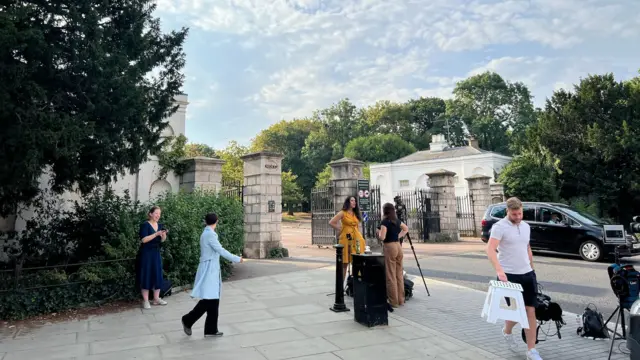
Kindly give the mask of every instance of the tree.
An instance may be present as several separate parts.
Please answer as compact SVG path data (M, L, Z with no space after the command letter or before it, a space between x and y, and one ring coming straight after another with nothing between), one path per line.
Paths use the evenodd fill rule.
M282 167L283 171L292 171L296 176L296 182L302 190L304 194L309 194L314 183L316 173L310 164L303 159L302 149L304 148L306 139L308 138L312 131L319 131L322 126L318 120L310 119L295 119L291 121L284 120L272 125L268 128L263 130L253 139L251 147L252 152L262 151L266 150L280 153L284 156L282 162Z
M228 145L225 149L217 151L220 158L225 161L222 167L222 182L244 182L244 163L241 157L250 153L249 148L241 145L234 141L230 141Z
M548 155L544 156L528 152L522 155L517 156L508 164L504 167L499 176L498 181L504 184L505 192L509 197L515 196L525 201L546 201L555 202L560 200L559 189L557 185L557 178L558 172Z
M323 188L327 187L331 185L332 170L330 166L330 165L327 164L323 170L317 174L316 179L315 187L318 188Z
M85 194L127 172L137 171L150 152L160 152L160 136L167 123L167 117L177 110L174 100L183 84L182 70L185 56L182 46L187 35L187 28L163 34L158 19L152 16L157 5L147 0L100 2L73 2L54 0L45 3L28 1L6 3L0 11L0 151L0 215L15 212L19 203L27 204L38 195L40 178L47 171L51 176L51 188L58 193L76 186ZM155 77L148 75L155 70L160 70Z
M289 215L293 215L293 206L300 203L304 198L303 194L301 189L296 182L296 176L290 171L283 171L281 177L282 175L282 202L287 205L287 210Z
M637 204L640 199L640 157L640 140L636 132L640 127L640 94L637 86L639 78L628 81L616 81L612 74L589 76L576 85L573 92L558 89L548 101L535 128L535 140L543 147L549 150L558 161L561 170L562 196L568 199L573 197L595 195L600 203L598 207L612 218L627 222L640 208Z
M388 162L393 161L410 154L416 152L416 148L411 144L401 138L400 136L392 134L386 134L384 135L379 134L375 135L355 138L348 143L345 152L345 157L359 160L365 162Z
M217 156L215 150L209 146L205 144L195 143L185 144L184 154L185 152L185 157L189 158L198 157L203 157L216 158Z
M514 151L512 144L512 139L523 139L525 130L535 121L535 114L530 93L527 87L520 83L511 84L505 81L499 74L492 72L486 72L468 78L456 84L454 91L455 98L450 102L449 111L450 116L462 120L466 126L468 132L478 140L481 148L488 150L511 155Z

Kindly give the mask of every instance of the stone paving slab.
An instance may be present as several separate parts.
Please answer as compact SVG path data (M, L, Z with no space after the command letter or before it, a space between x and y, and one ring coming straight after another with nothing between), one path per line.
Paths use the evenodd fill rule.
M220 312L220 330L226 334L220 338L203 338L204 316L194 327L192 337L184 335L179 318L197 303L184 292L167 298L169 305L145 310L137 308L114 314L44 326L34 330L20 329L0 331L0 360L48 359L55 360L112 360L201 359L205 356L212 356L217 360L287 360L340 360L497 359L524 359L524 350L514 355L502 342L499 325L486 323L480 316L485 293L437 282L429 281L432 297L427 297L421 282L416 282L415 297L390 315L389 326L367 328L353 321L353 312L335 313L329 310L333 302L333 267L279 274L224 283ZM575 327L570 324L564 328L562 340L552 339L538 346L545 359L605 359L609 342L583 340L575 335ZM611 358L617 360L629 357L617 354ZM347 306L353 309L351 299L347 297Z

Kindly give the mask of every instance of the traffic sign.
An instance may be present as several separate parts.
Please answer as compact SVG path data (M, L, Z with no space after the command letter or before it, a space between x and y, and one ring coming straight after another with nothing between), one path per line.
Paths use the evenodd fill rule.
M370 194L370 185L369 180L365 179L359 179L358 182L358 202L361 212L367 212L371 211Z

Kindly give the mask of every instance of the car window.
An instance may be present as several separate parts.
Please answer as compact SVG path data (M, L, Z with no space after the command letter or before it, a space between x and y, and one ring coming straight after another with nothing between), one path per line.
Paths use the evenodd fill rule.
M540 207L539 216L540 222L551 224L566 224L568 220L563 214L556 210L551 208L545 207Z
M523 209L523 220L526 221L536 221L535 214L536 207L530 206L525 205Z
M492 217L501 219L505 217L506 215L506 205L501 205L499 206L495 206L491 211L490 216Z

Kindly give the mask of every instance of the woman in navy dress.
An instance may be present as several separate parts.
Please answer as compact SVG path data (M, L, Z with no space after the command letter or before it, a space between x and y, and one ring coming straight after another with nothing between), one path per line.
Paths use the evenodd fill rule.
M162 261L160 251L161 242L166 241L167 231L158 221L160 219L161 211L159 207L155 206L150 209L148 216L148 220L141 224L140 228L139 235L141 241L139 271L138 278L143 299L143 307L150 310L151 306L149 300L149 290L154 290L154 305L165 305L168 303L160 298L160 290L163 283L163 274Z

